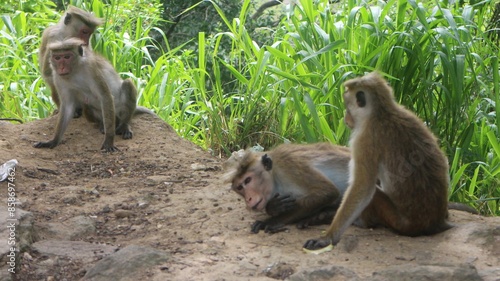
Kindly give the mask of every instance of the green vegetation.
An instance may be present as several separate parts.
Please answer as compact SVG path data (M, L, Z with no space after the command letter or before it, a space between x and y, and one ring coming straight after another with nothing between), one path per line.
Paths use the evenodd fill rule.
M104 5L99 0L71 2L107 19L106 24L94 36L94 49L108 58L122 75L134 79L140 94L139 103L153 109L182 136L217 154L226 154L233 150L257 144L269 148L284 141L301 142L327 141L346 145L350 133L343 122L342 82L350 78L377 69L384 73L394 89L397 100L419 115L440 139L443 149L449 157L451 179L450 200L472 203L485 214L500 215L500 114L500 76L498 43L489 39L487 26L493 13L494 1L486 0L473 5L448 4L444 1L389 0L385 1L344 0L332 5L327 0L303 1L275 27L258 27L248 18L253 9L249 0L244 1L236 18L228 18L216 1L204 1L203 5L210 3L219 16L217 33L200 33L187 45L159 47L148 35L152 30L168 41L164 33L155 27L162 23L158 5L148 1L111 1L113 5ZM13 1L7 1L0 26L0 117L21 119L27 121L48 116L54 109L49 92L39 75L37 54L40 34L47 25L61 17L47 2L31 0L30 10Z

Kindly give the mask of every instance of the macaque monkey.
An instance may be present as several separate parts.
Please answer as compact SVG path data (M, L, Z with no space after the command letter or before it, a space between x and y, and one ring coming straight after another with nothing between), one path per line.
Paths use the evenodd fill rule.
M303 145L291 144L283 144L268 152L257 152L249 150L234 153L225 166L226 171L224 178L227 182L231 182L231 189L243 197L248 208L255 211L266 211L271 217L264 221L256 221L251 228L252 233L257 233L261 230L272 233L279 231L287 224L296 223L299 228L310 225L330 222L348 185L348 166L350 155L348 148L325 143Z
M337 244L347 227L353 223L363 227L385 226L402 235L410 236L429 235L441 232L451 227L446 220L448 213L447 193L449 184L448 165L447 159L439 147L437 139L418 117L395 101L392 90L385 80L377 72L345 82L344 100L346 109L345 122L352 130L350 144L352 158L349 164L349 185L341 204L331 224L322 238L308 240L304 245L305 250L316 250Z
M122 135L124 139L133 137L128 123L136 110L136 89L131 80L122 80L108 61L102 57L93 53L80 39L72 38L64 41L49 44L48 48L50 52L52 70L55 74L53 80L61 99L61 111L59 115L54 138L50 141L35 143L34 148L53 148L61 142L63 134L75 110L76 105L80 104L84 105L84 110L89 120L97 122L106 136L101 148L107 152L119 150L114 146L115 130Z
M133 116L144 113L155 115L154 112L144 107L136 105L137 101L137 90L130 78L122 80L111 64L105 59L97 54L93 54L94 57L98 58L98 66L102 74L106 79L111 91L113 97L115 110L114 109L116 127L115 132L117 135L121 135L123 139L130 139L134 136L129 123ZM88 106L85 103L83 107L83 112L87 120L98 124L101 132L105 133L105 127L103 111L96 107ZM86 54L91 52L88 48L84 48Z
M44 81L50 86L52 99L59 109L60 103L60 99L57 90L53 81L53 77L52 70L50 66L50 54L47 48L49 44L71 38L78 38L82 40L84 44L90 46L90 37L97 27L103 24L103 20L96 17L90 13L70 5L65 14L57 24L49 27L44 30L39 51L39 67ZM80 106L78 106L74 117L79 117L82 110Z

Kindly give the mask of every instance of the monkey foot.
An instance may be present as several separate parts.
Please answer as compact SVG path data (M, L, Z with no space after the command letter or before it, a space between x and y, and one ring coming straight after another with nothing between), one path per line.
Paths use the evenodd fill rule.
M126 130L121 134L123 139L132 139L133 135L132 131L128 130Z
M332 244L330 244L327 246L319 249L313 250L311 250L304 247L303 250L305 252L309 254L315 254L317 255L321 254L325 252L331 251L334 247Z
M100 149L104 152L107 153L119 151L119 149L117 147L113 146L104 146Z

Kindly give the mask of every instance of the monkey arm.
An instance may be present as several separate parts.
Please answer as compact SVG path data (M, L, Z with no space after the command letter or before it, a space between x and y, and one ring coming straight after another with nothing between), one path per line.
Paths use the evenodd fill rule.
M61 141L64 133L74 113L74 104L70 101L64 101L62 105L61 109L58 115L58 119L55 131L54 138L47 142L38 142L34 144L34 148L53 148L57 146Z
M299 222L298 227L303 228L310 224L315 224L321 220L324 221L326 217L331 218L334 212L322 212L325 208L332 207L337 204L340 198L340 193L334 184L327 179L321 174L311 169L310 176L315 179L307 190L308 194L298 199L295 198L293 194L288 194L283 196L277 195L272 198L266 206L266 212L273 217L263 221L256 221L252 226L252 233L258 233L261 229L268 233L275 233L283 230L285 225L292 223Z
M353 153L353 157L351 167L350 176L353 180L348 188L341 204L335 216L324 237L319 239L310 239L304 244L304 248L310 250L317 250L328 246L332 244L334 245L338 243L342 234L360 215L372 199L376 191L377 175L378 171L379 155L375 152L369 157L362 155ZM373 147L369 139L366 143L360 145L367 145L364 147Z

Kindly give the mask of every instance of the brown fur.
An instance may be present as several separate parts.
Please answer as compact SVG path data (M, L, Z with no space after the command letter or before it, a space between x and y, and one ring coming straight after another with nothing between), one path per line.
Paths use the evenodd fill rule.
M331 243L337 244L346 228L358 218L356 224L366 227L381 225L388 227L402 235L413 236L434 234L450 228L447 222L447 193L449 182L447 159L440 149L436 138L416 115L395 102L391 89L383 78L378 73L372 73L366 76L350 80L345 83L346 91L344 95L346 110L346 122L352 129L350 144L352 155L349 180L350 184L338 211L323 239L308 240L304 246L308 249L316 249L324 247ZM376 184L380 179L380 189Z
M103 24L103 20L96 17L90 13L73 6L70 6L59 22L55 25L47 27L42 34L41 44L39 50L39 67L42 74L42 77L49 86L51 90L51 95L54 102L59 109L60 101L59 96L55 87L50 66L50 57L47 46L52 43L71 38L78 38L84 41L85 46L90 44L89 39L92 33L95 31L96 27ZM82 36L83 31L89 34Z
M252 227L252 233L263 229L267 232L279 231L284 225L298 222L300 227L320 223L328 222L333 216L333 212L337 208L344 190L347 186L349 151L346 147L335 146L328 143L319 143L306 145L284 144L268 152L256 152L248 150L242 153L235 154L228 162L230 167L225 176L227 181L232 182L232 189L244 198L248 208L257 211L265 211L272 217L263 222L257 221Z
M75 38L73 38L60 42L52 43L48 46L51 58L50 62L52 70L55 74L53 77L54 84L60 95L61 101L61 109L59 114L54 137L51 141L45 142L38 142L33 146L37 148L52 148L58 145L61 141L65 130L69 122L73 115L77 105L82 104L93 114L93 118L102 122L105 134L105 138L101 148L107 152L115 151L118 149L114 146L115 124L115 107L113 99L112 91L116 90L118 84L116 79L120 79L113 68L109 69L107 61L101 57L93 54L94 53L84 46L83 41ZM70 69L69 73L62 75L62 69ZM63 59L64 55L72 58ZM112 76L113 72L116 77Z

